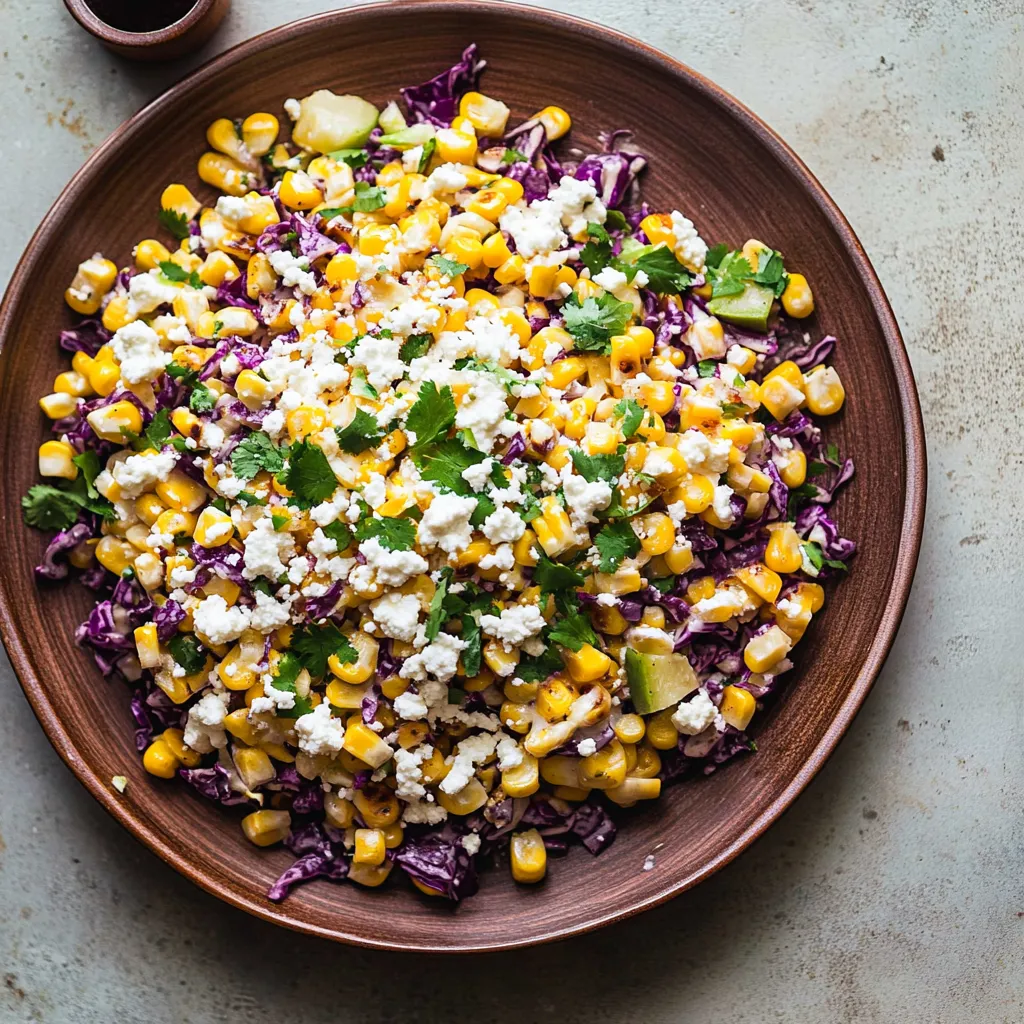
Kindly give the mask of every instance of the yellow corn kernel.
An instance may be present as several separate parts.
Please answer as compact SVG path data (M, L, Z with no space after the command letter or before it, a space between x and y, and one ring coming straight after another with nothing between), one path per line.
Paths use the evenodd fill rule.
M140 664L142 668L149 669L157 667L161 660L161 654L156 625L152 623L147 623L136 628L133 635Z
M454 235L446 242L444 249L445 254L466 266L471 270L475 270L481 266L484 258L484 248L479 237L468 232Z
M72 460L77 453L71 445L62 441L53 440L42 443L38 453L39 474L46 477L57 477L73 480L77 478L79 470Z
M782 580L778 574L761 563L753 563L753 564L736 570L734 574L741 583L767 603L774 603L782 587Z
M255 182L252 175L241 165L229 156L215 152L206 152L198 160L197 172L201 180L227 194L238 197L243 196Z
M78 398L90 396L92 389L88 378L82 373L75 370L70 370L58 374L54 382L54 392L63 393Z
M543 839L535 828L528 831L514 834L510 844L510 860L512 876L516 882L524 884L533 884L542 880L546 873L547 854Z
M354 816L354 807L351 802L340 797L334 793L329 793L324 795L324 810L327 823L338 829L345 829L351 826Z
M579 770L581 788L608 790L622 784L626 777L628 766L626 752L620 740L614 739L597 752L581 759Z
M368 695L367 686L345 683L337 679L332 679L327 685L325 691L326 698L332 706L346 710L355 710L361 707L362 700Z
M228 542L234 533L234 525L229 515L210 505L203 509L198 518L194 533L194 539L196 543L205 548L217 547Z
M508 652L499 641L491 640L484 645L483 654L483 659L488 668L498 676L506 677L511 675L519 661L520 653L517 648Z
M361 864L352 864L347 876L348 880L367 887L377 887L383 884L389 876L393 868L393 861L386 860L382 864L377 866Z
M784 483L791 488L799 487L805 482L807 473L807 460L806 455L802 450L794 449L781 453L782 457L776 456L777 462L781 461L782 465L778 467L780 475Z
M788 281L781 297L781 302L784 310L789 316L802 319L814 312L814 303L812 291L804 275L797 273L790 273L788 277Z
M178 214L188 220L192 219L201 210L201 205L186 186L177 183L166 186L161 196L161 208Z
M586 642L578 651L563 649L562 657L571 676L577 682L590 682L601 678L608 673L612 666L612 661L608 656Z
M98 253L89 259L79 264L77 271L69 287L65 293L65 301L75 311L84 315L91 315L97 312L103 298L113 285L117 275L117 268L112 262Z
M538 760L526 751L521 751L522 759L519 765L504 770L501 775L501 786L506 795L514 798L530 796L538 790L540 783Z
M642 550L653 556L662 555L670 551L675 543L675 528L673 522L669 516L663 513L652 513L635 518L633 521L634 529L640 539Z
M613 731L621 742L634 744L638 743L643 739L646 729L645 720L638 714L625 714L613 724Z
M675 245L675 238L670 215L664 214L650 214L640 222L640 228L647 237L650 243L654 245L664 243L671 248Z
M494 271L495 280L500 284L507 285L522 282L525 276L525 261L518 253L512 256Z
M95 360L88 369L87 375L90 386L96 393L104 397L109 396L116 388L120 378L120 369L117 364L106 361Z
M771 534L766 548L764 560L766 566L777 573L792 573L798 571L802 564L802 555L799 538L792 524L788 523L774 523L767 526Z
M199 276L203 283L217 288L226 281L235 280L239 275L239 271L235 263L227 253L220 251L216 251L209 254L198 271Z
M255 726L249 718L249 709L245 707L231 712L225 716L223 726L226 732L250 746L255 746L258 741L258 734ZM263 685L261 681L254 687L257 696L263 696Z
M255 371L250 369L243 369L238 375L235 381L234 388L237 397L249 410L255 410L272 400L276 392L275 387Z
M534 520L531 525L541 546L548 557L553 558L577 544L578 540L568 516L554 495L549 495L541 501L542 515Z
M440 161L472 165L475 161L478 145L476 135L451 128L439 129L435 135L437 156Z
M193 511L205 504L208 494L203 486L179 470L173 470L167 477L156 484L155 489L157 495L169 508L184 511Z
M393 752L391 747L377 736L371 729L360 721L350 721L345 733L343 744L344 749L354 756L374 768L379 767L392 757Z
M356 809L363 821L371 828L382 828L394 823L398 818L400 811L399 803L388 787L375 785L356 791L352 799Z
M95 547L95 557L105 568L119 576L131 566L137 554L137 550L130 544L113 536L103 536Z
M287 171L282 179L279 192L279 199L286 208L297 210L309 210L320 204L323 200L323 194L311 178L304 171Z
M289 812L276 810L258 810L244 817L241 822L242 830L251 843L260 847L267 847L282 841L288 835L291 825L291 818Z
M665 488L677 488L682 489L681 485L690 477L685 459L677 449L666 446L657 446L648 450L643 466L643 472L653 476L658 485ZM682 496L679 500L686 500Z
M275 778L276 772L267 753L261 749L250 747L236 747L232 755L234 765L243 783L248 789L252 790L270 781Z
M651 380L641 384L637 390L637 400L640 405L663 416L674 408L676 400L673 382L666 380Z
M787 599L779 602L775 610L775 622L795 644L803 635L812 620L811 597L807 594L801 594L797 590L789 595Z
M562 108L555 106L547 106L533 116L530 120L538 120L543 124L548 142L553 141L565 135L570 130L572 122L569 114Z
M590 420L590 410L586 400L581 398L573 401L569 404L569 410L566 416L563 430L564 434L574 440L579 440L583 438Z
M597 605L592 608L590 613L595 629L609 636L621 636L629 626L629 622L625 619L617 608L604 605Z
M794 593L799 598L808 600L810 609L814 613L820 611L824 604L825 596L824 589L820 584L814 583L800 583Z
M195 515L189 511L174 509L168 509L158 515L153 525L159 533L174 535L185 533L191 536L194 531L197 520Z
M568 684L565 679L555 675L543 682L538 688L535 700L536 711L549 722L555 722L565 718L578 694L575 689Z
M766 672L784 658L792 648L794 641L777 625L773 625L766 631L753 637L747 644L744 650L744 662L751 672L762 673Z
M383 863L386 856L386 850L384 834L380 829L372 828L355 829L354 839L355 843L352 859L353 863L377 866Z
M326 422L326 412L319 408L308 406L301 406L286 415L286 426L292 442L300 440L323 429Z
M156 268L162 262L170 261L171 255L167 248L160 241L153 239L144 239L138 243L133 252L134 257L137 268L146 271Z
M641 344L637 339L627 334L611 336L610 375L612 384L620 384L627 379L634 377L639 371L641 367Z
M359 251L362 255L371 256L381 255L387 248L398 242L400 235L397 225L369 223L359 232L358 243Z
M183 730L175 728L168 728L158 738L163 740L171 751L175 758L185 766L190 768L197 767L201 761L201 755L184 744Z
M510 110L504 103L477 92L467 92L462 96L459 106L460 116L466 119L479 135L494 138L504 135Z
M756 702L751 692L736 686L730 685L723 688L719 711L726 723L736 729L742 731L746 729L750 722L756 709Z
M499 216L509 204L508 198L504 192L493 188L489 188L478 191L466 203L464 209L491 222L497 222Z
M610 593L618 596L639 591L644 582L639 572L635 567L622 566L612 574L598 573L594 575L595 588L597 593Z
M686 599L691 605L703 600L711 599L715 592L715 582L713 576L705 576L695 580L688 585L686 592Z
M761 404L769 411L776 420L783 421L805 401L802 378L800 386L794 385L785 375L778 375L765 380L758 391Z
M269 152L276 140L279 132L279 121L272 113L258 112L248 116L241 124L241 138L246 150L253 156L262 156Z
M675 708L669 708L650 717L646 724L646 741L657 750L667 750L675 748L678 742L679 734L671 719Z
M356 649L358 656L354 662L342 663L335 654L331 656L328 663L332 673L345 683L356 684L365 682L376 670L379 648L378 640L361 630L353 633L349 638L351 645Z
M840 410L845 400L845 390L837 372L833 367L817 366L805 378L805 388L808 408L814 415L832 415Z
M136 319L135 315L129 312L129 304L128 295L115 295L110 298L103 310L102 317L102 324L108 331L116 331Z
M548 372L548 386L563 391L569 384L578 379L587 371L587 365L584 359L577 356L571 356L553 363Z
M699 474L689 474L673 489L670 495L666 495L666 501L671 497L672 502L682 501L687 512L691 514L698 514L705 511L712 503L714 496L714 485L709 478Z
M677 575L686 572L693 563L693 551L689 542L675 543L663 556L670 572Z
M77 407L77 397L66 392L55 392L39 399L40 409L51 419L60 419L73 413Z
M496 269L504 264L513 256L501 232L496 232L483 241L481 246L482 256L481 263L487 268Z
M516 563L523 566L536 566L538 562L538 557L536 553L537 536L535 532L528 527L520 538L513 544L513 552Z
M358 280L359 274L358 264L351 253L337 253L328 263L325 272L329 284L334 288Z
M607 423L597 422L590 422L586 425L585 434L585 444L587 451L591 454L614 454L622 440L621 431Z
M146 749L143 756L143 766L148 773L157 777L168 779L174 778L181 764L163 738L157 738Z
M499 717L503 725L511 731L520 734L525 734L530 730L532 721L530 709L527 705L506 701L501 706L499 710Z

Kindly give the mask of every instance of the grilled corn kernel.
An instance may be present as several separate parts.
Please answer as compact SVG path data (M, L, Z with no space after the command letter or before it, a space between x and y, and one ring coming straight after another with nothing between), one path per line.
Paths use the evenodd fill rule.
M547 856L543 838L535 828L528 831L514 834L510 844L510 860L513 879L518 883L531 884L541 881L546 873Z
M845 391L838 374L833 367L818 366L814 368L805 378L805 386L808 409L815 415L832 415L840 410L845 400Z
M540 782L539 771L539 765L537 759L527 752L521 751L522 761L517 766L505 769L501 775L501 786L507 796L517 798L530 796L538 790Z
M271 810L259 810L249 814L242 819L241 826L244 833L251 843L260 847L267 847L282 841L288 835L291 825L291 817L287 811Z

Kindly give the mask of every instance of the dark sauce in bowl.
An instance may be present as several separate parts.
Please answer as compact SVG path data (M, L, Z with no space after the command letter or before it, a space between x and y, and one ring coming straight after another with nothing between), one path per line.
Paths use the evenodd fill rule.
M87 0L88 5L95 15L109 26L128 32L145 33L159 30L175 23L185 16L196 4L196 0Z

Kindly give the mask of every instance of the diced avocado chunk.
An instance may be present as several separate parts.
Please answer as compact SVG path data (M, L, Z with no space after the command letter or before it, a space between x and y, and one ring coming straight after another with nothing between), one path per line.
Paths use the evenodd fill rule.
M421 123L404 128L393 133L381 136L379 140L380 145L402 150L407 150L426 143L435 136L435 129L432 125Z
M292 135L295 142L306 149L319 153L329 153L335 150L364 147L378 120L378 111L375 106L358 96L346 95L337 95L328 90L317 90L301 101L301 114L294 126Z
M742 293L714 298L708 302L708 310L717 317L744 327L760 331L767 331L767 321L775 294L771 288L752 282L747 282Z
M395 133L407 127L407 123L404 116L396 103L391 100L381 113L379 119L379 124L383 132L388 133Z
M681 654L656 655L640 653L627 648L625 654L625 664L632 701L637 713L644 715L654 713L674 705L698 688L699 682L687 658Z

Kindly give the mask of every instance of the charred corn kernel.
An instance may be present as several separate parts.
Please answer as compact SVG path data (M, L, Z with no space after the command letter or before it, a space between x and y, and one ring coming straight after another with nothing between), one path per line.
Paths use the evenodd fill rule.
M657 750L667 750L675 748L678 742L679 734L671 719L675 708L669 708L650 717L646 724L646 741Z
M261 847L267 847L282 841L289 833L291 826L291 818L289 812L277 810L258 810L244 817L241 822L242 829L246 837L255 845Z
M507 796L517 798L530 796L538 790L540 781L538 760L527 752L521 751L522 761L514 767L505 769L501 774L501 787Z
M483 241L481 246L482 256L481 261L484 266L492 269L496 269L504 264L513 256L501 232L495 232Z
M203 283L218 288L222 283L234 280L239 276L239 271L235 263L227 253L220 251L216 251L209 254L198 270L199 276Z
M382 828L398 820L400 807L397 799L388 787L379 785L371 785L355 791L352 799L357 811L368 827L375 828Z
M476 157L478 145L476 136L467 132L457 130L453 128L444 128L437 131L436 136L436 151L439 161L473 165Z
M542 880L546 873L547 856L543 838L535 828L512 835L510 846L510 861L512 877L517 882L523 884L534 884Z
M562 108L555 106L547 106L533 116L532 120L538 120L544 125L547 141L551 142L562 137L570 130L572 122L569 114Z
M627 755L622 743L617 739L613 739L600 750L581 759L579 771L580 784L582 788L607 790L623 784L627 773Z
M379 650L378 640L360 630L353 633L349 639L351 644L356 649L358 656L356 661L346 663L339 661L337 655L332 655L329 660L330 671L343 682L355 684L364 682L375 672Z
M525 262L519 254L514 254L494 271L494 278L499 284L506 285L518 283L524 280L525 272Z
M335 793L326 793L324 797L324 810L327 823L338 829L345 829L351 826L354 818L354 805L349 801L342 798Z
M530 730L532 720L529 705L506 701L500 706L499 717L504 726L515 733L524 734Z
M749 691L733 685L724 687L719 711L726 723L736 729L742 731L746 729L750 722L756 709L756 702L753 696Z
M570 356L553 363L548 372L548 386L562 391L572 382L579 379L587 370L586 362L578 356Z
M552 785L580 787L579 774L580 761L577 757L560 756L544 757L539 763L540 774L542 779Z
M96 546L95 557L105 568L119 576L131 565L137 554L137 550L129 543L112 536L103 536Z
M462 96L459 106L459 115L468 121L479 135L497 139L504 134L510 111L504 103L477 92L467 92Z
M845 390L837 372L833 367L817 366L805 378L805 388L808 408L814 415L832 415L841 409L845 400Z
M190 768L198 766L202 757L195 751L185 745L182 730L177 728L168 728L158 738L165 742L175 758L185 766Z
M620 384L627 379L634 377L639 371L642 365L641 346L637 339L626 334L611 336L611 361L610 378L613 384Z
M77 453L72 446L62 441L51 440L43 443L39 448L38 459L39 475L46 477L56 477L74 480L78 477L79 470L72 460Z
M664 555L667 568L674 574L680 574L686 572L693 563L693 553L691 545L687 542L675 543Z
M201 507L207 501L208 493L203 486L179 470L173 470L165 479L158 482L155 487L156 494L169 508L179 510L191 512Z
M168 211L172 211L188 220L192 219L201 209L201 205L185 185L175 183L167 186L161 196L161 208Z
M197 172L201 180L227 194L238 197L243 196L255 182L252 174L244 167L229 156L216 152L207 152L199 158Z
M249 410L256 410L273 399L277 388L253 370L243 369L238 375L235 381L234 388L237 397Z
M146 749L143 756L143 766L148 773L157 777L168 779L174 778L178 770L181 766L181 762L177 759L164 739L158 737Z
M777 573L783 574L797 572L802 564L802 555L799 538L792 524L788 523L769 524L770 536L765 552L764 561L766 566Z
M230 516L211 505L206 507L199 515L194 533L194 539L196 543L205 548L217 547L228 542L234 533L234 525Z
M451 814L462 816L468 815L481 808L487 801L487 791L477 778L471 778L465 787L455 794L448 794L442 789L437 792L436 797L438 803Z
M464 208L468 211L495 223L501 214L509 204L509 199L503 192L493 188L489 188L478 191L466 203Z
M781 303L787 315L796 318L805 318L814 312L814 301L811 289L804 275L797 273L791 273L781 297Z
M279 191L279 199L286 208L297 210L309 210L320 204L323 200L323 194L311 178L304 171L287 171L282 179Z
M768 671L786 656L792 648L794 641L777 625L773 625L768 630L751 638L744 650L744 662L751 672L763 673Z
M243 783L248 789L252 790L276 778L276 772L267 753L260 749L252 747L236 747L232 756L233 763Z
M636 714L626 714L613 724L613 731L621 742L634 744L638 743L643 739L646 729L645 723L642 717Z
M133 632L138 658L142 668L149 669L157 667L161 660L161 654L156 625L152 622L137 627Z
M633 519L634 529L640 539L642 549L652 556L662 555L671 550L675 542L675 528L673 522L669 516L663 513L651 513Z
M531 525L543 550L552 559L577 544L577 537L568 516L555 497L551 495L541 501L542 515L534 520Z
M800 599L806 598L812 613L816 613L821 610L824 604L825 596L823 587L819 584L813 583L800 583L796 589L795 594Z
M326 685L325 694L327 699L333 707L349 710L355 710L361 707L362 700L369 695L366 686L346 683L334 678Z
M549 722L561 721L567 715L577 695L576 690L568 685L565 680L556 675L543 682L538 689L535 700L536 711Z
M262 156L269 152L276 140L279 132L279 121L272 113L258 112L248 116L241 124L241 138L247 152L254 156Z
M562 657L571 676L577 682L590 682L601 678L606 675L612 666L612 661L608 656L588 643L584 643L579 651L563 650Z
M59 419L72 414L77 407L77 401L75 396L66 392L56 392L39 399L39 405L45 415L54 420Z
M774 603L782 587L782 580L778 574L761 563L753 563L753 564L736 570L734 574L745 586L756 594L765 602Z
M604 605L596 605L591 610L590 615L596 629L610 636L621 636L629 626L629 622L625 619L617 608Z
M356 864L362 864L375 866L383 863L386 856L386 850L384 834L379 828L362 828L355 830L352 862Z
M361 722L356 721L349 724L346 730L343 742L344 749L367 764L374 768L378 768L392 757L392 748L378 737L370 728Z

